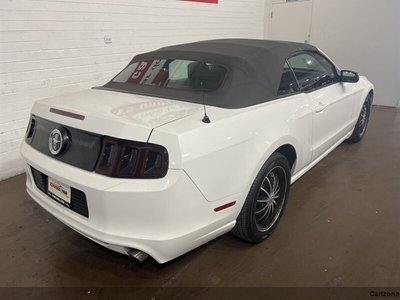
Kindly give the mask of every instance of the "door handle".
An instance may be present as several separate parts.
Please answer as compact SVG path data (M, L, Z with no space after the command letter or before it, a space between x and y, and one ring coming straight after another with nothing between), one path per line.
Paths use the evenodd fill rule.
M327 106L327 105L321 102L319 102L317 107L315 108L315 112L318 113L323 112Z

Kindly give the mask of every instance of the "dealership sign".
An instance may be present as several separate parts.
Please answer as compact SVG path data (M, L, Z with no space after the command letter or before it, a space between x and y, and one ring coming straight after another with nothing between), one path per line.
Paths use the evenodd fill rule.
M218 0L180 0L183 1L187 1L196 2L209 3L213 3L218 4Z

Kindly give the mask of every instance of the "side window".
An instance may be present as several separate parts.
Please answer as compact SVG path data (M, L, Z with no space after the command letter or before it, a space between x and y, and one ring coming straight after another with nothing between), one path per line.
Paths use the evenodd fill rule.
M322 56L316 53L311 52L309 53L303 52L288 59L288 61L293 70L295 74L299 84L302 91L308 91L319 88L330 83L338 81L338 75L335 67L327 60Z
M277 95L279 96L294 93L299 91L299 88L295 78L292 71L286 61L285 63L280 84Z

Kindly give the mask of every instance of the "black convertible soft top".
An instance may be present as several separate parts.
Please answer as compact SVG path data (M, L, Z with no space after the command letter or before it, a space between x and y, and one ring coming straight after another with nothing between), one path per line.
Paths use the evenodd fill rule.
M225 66L228 71L225 79L220 89L214 92L204 92L204 100L206 104L223 108L241 108L265 102L276 97L281 78L285 60L294 53L303 50L318 51L317 47L307 44L279 41L243 39L222 39L197 42L167 47L154 51L138 55L133 58L129 65L136 62L154 59L179 59L199 61ZM202 91L180 90L147 85L119 83L110 81L102 88L158 97L167 98L203 104Z

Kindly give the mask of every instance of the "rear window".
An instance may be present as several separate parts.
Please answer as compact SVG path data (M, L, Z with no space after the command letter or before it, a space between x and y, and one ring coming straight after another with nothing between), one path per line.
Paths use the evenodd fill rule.
M113 82L130 84L149 85L182 90L204 90L204 92L212 92L218 90L225 78L227 71L225 67L208 63L196 61L173 59L159 59L157 60L147 60L136 62L128 66L111 81Z

